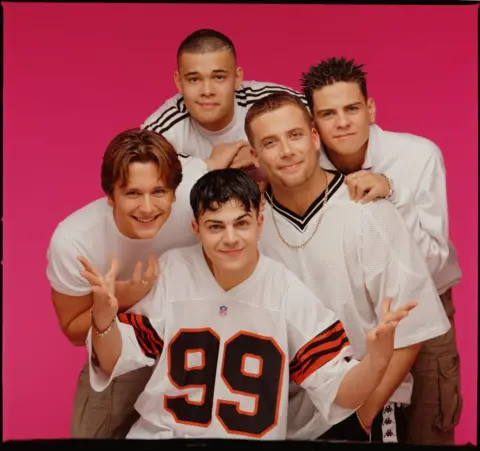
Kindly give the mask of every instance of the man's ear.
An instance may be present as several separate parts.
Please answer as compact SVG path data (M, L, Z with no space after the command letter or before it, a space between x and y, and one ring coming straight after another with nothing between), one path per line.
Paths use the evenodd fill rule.
M194 232L197 237L199 236L199 226L196 220L194 219L193 218L191 222L192 228Z
M179 93L183 95L183 91L181 82L181 78L179 73L180 72L176 71L174 73L174 81L177 89Z

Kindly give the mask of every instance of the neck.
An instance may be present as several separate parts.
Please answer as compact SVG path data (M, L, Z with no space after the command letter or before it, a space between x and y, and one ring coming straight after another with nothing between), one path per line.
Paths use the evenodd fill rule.
M222 130L228 126L232 121L234 117L234 109L232 109L232 110L228 115L221 118L218 121L210 123L202 123L202 122L197 120L197 121L201 127L205 128L205 129L213 132L217 132Z
M325 151L328 157L337 170L346 175L351 173L356 172L361 170L364 163L367 149L368 145L368 139L363 146L356 152L350 155L341 155L325 147Z
M250 261L249 264L239 270L230 270L216 266L213 263L204 252L204 256L209 267L216 281L223 290L228 291L241 284L251 276L255 270L259 259L259 253L257 249L255 260Z
M328 185L329 178L324 170L317 166L313 175L306 180L302 185L293 187L277 186L272 186L272 193L277 202L291 211L301 216L303 216L308 209L312 204L321 194L325 190L327 183Z

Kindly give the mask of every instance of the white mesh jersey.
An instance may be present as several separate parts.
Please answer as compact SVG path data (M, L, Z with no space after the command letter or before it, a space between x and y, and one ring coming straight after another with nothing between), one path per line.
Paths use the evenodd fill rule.
M381 317L381 300L388 296L393 298L392 310L410 301L417 301L418 305L397 327L395 339L395 348L405 347L446 333L450 326L424 259L396 208L388 201L380 200L363 205L351 201L342 175L337 173L329 185L329 199L323 208L323 192L302 217L279 205L272 196L270 188L266 191L265 219L260 242L260 250L270 257L284 264L291 270L316 294L324 299L328 308L332 309L343 323L357 359L362 359L366 353L366 334L377 325ZM313 438L299 435L306 418L302 411L314 413L304 405L299 409L297 399L292 405L292 438ZM412 378L410 374L391 397L391 401L409 404L413 383ZM292 249L283 242L279 235L273 217L283 238L291 245L300 245L312 235L320 219L318 229L312 239L304 248ZM326 431L319 421L315 431ZM295 432L294 423L298 423L299 431ZM295 418L296 413L303 414L302 418Z
M149 255L153 253L158 256L164 251L176 247L194 244L198 241L191 228L192 211L189 202L190 190L197 179L208 171L204 161L190 157L183 157L179 159L182 163L183 179L176 191L176 200L172 206L171 214L157 235L151 239L130 239L121 234L114 221L112 208L108 204L106 197L93 201L70 215L57 226L51 239L47 253L47 276L53 289L61 293L72 296L81 296L91 293L91 285L79 274L83 269L76 256L83 256L88 259L95 269L101 273L108 272L112 255L118 258L121 266L118 280L129 280L138 261L142 261L145 270Z
M244 282L226 292L216 282L206 262L201 245L171 250L160 257L161 276L152 291L129 311L118 316L122 340L121 355L110 378L95 364L90 331L86 342L91 358L90 381L96 391L103 391L114 377L146 365L153 366L158 358L152 377L135 405L140 417L126 438L146 439L182 437L187 438L218 438L285 439L289 382L294 381L302 387L327 421L332 424L342 420L354 412L333 403L345 373L359 362L351 358L352 352L341 323L295 275L281 264L261 255L254 273Z
M296 95L307 105L305 97L300 93L287 87L273 83L268 83L252 81L245 81L235 93L236 100L233 121L223 129L218 131L210 131L201 126L189 115L182 95L178 94L168 100L146 119L142 127L156 132L163 135L179 153L208 159L213 148L218 144L234 142L247 139L244 129L244 125L246 113L252 104L257 100L276 92L285 92Z

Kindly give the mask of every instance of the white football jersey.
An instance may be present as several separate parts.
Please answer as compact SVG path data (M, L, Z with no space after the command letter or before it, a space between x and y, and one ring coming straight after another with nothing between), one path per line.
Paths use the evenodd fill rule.
M245 81L235 94L236 98L233 121L223 129L218 131L210 131L201 126L191 118L188 112L182 95L178 94L168 100L146 119L142 127L156 132L163 135L179 153L199 157L204 159L209 157L212 150L218 144L234 142L247 139L244 129L246 112L255 101L276 92L285 92L296 95L307 105L305 97L300 93L287 87L273 83L267 83L252 81Z
M181 157L183 178L176 191L176 200L172 206L171 214L157 235L151 239L131 239L121 234L116 225L113 215L113 211L105 197L92 202L73 213L59 224L53 234L47 253L47 276L53 289L60 293L72 296L81 296L91 293L91 286L80 274L83 269L76 256L84 256L101 275L108 271L112 256L117 258L121 266L118 276L118 280L129 280L138 261L142 261L144 271L150 254L155 254L158 258L165 250L196 243L197 239L191 228L191 220L193 216L189 201L190 190L197 179L208 171L204 161L190 157Z
M103 391L114 377L147 365L152 366L158 361L151 378L135 406L141 416L126 437L138 439L177 438L217 438L286 439L288 388L291 380L303 387L315 406L330 425L341 421L354 411L336 405L334 399L344 375L358 362L351 358L351 351L342 324L298 278L281 264L261 255L254 273L245 282L225 292L215 280L206 262L202 247L198 245L171 250L160 257L161 276L152 291L129 311L118 315L122 341L121 355L110 378L95 364L90 331L86 342L91 359L90 376L92 388Z
M321 194L302 217L278 204L273 197L269 186L266 192L265 219L259 247L266 255L282 263L296 274L317 296L321 295L328 308L334 311L344 325L356 359L360 360L366 355L366 334L378 324L381 317L381 301L386 297L393 297L392 311L410 301L417 301L418 305L397 327L395 338L395 349L415 344L446 333L450 326L424 259L396 208L387 200L380 200L363 205L350 201L344 178L339 172L329 184L329 199L323 207L324 193ZM409 405L413 383L412 376L408 376L389 400ZM298 399L292 403L292 421L297 421L293 416L302 410L313 413L313 409L306 407L298 408ZM291 245L300 245L314 234L313 238L304 248L293 249L285 244L281 237ZM312 438L299 434L303 431L292 431L292 438ZM326 431L319 421L315 431Z

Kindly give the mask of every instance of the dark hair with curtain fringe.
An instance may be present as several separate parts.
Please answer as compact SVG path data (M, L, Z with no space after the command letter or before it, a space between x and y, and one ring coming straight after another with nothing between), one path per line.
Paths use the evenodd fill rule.
M258 213L260 207L261 197L261 192L256 182L247 174L243 170L239 169L227 168L229 169L215 170L207 173L198 180L193 187L190 193L190 203L195 220L198 222L199 217L204 214L207 210L216 211L229 201L237 201L244 207L246 212L254 211Z

